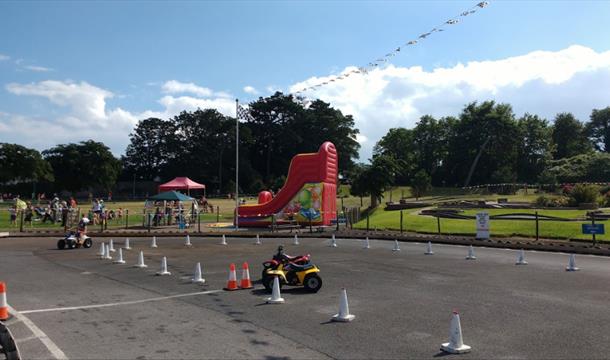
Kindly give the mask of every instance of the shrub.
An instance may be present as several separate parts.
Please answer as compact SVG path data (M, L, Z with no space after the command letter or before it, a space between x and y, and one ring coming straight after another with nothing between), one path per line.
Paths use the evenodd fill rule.
M569 206L570 199L569 198L564 196L556 197L551 197L543 195L541 195L536 199L535 204L538 207L565 207Z
M570 200L570 205L577 206L582 203L593 203L602 204L603 200L600 195L600 190L599 186L592 185L576 184L571 190L569 194Z

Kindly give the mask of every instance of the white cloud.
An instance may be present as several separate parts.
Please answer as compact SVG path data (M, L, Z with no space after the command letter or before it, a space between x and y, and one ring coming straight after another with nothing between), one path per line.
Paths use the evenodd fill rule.
M243 89L244 92L250 94L254 95L258 95L259 93L259 91L255 88L251 86L245 86Z
M494 61L474 61L448 68L436 68L428 72L418 65L408 68L392 66L376 69L365 75L356 75L306 94L312 98L319 98L330 103L347 114L352 114L361 133L361 160L370 158L373 145L392 127L413 127L421 115L430 114L436 117L458 115L465 104L474 101L492 100L510 103L518 116L527 111L552 119L557 112L571 111L582 120L587 120L592 109L610 106L610 51L599 53L587 47L575 45L566 49L554 52L546 51L535 51L527 54ZM296 91L310 85L316 84L328 78L321 77L308 79L290 87L290 91ZM355 67L347 67L343 72L351 71Z
M28 66L24 66L25 69L36 72L47 72L54 71L54 69L46 67L41 66L29 65Z
M2 54L0 54L0 61L5 61L10 59L10 57L6 55Z
M174 80L171 80L164 83L162 87L164 93L172 94L189 93L194 94L198 96L205 97L212 96L213 92L211 89L199 86L193 83L185 83Z

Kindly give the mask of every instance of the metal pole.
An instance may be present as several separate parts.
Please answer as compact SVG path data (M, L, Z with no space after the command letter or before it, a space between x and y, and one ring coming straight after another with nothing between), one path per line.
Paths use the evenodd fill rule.
M593 244L595 247L596 243L596 239L595 222L595 213L591 213L592 221L592 226L593 228L592 235Z
M197 218L198 226L198 230L199 234L201 231L201 226L200 228L201 223L200 212L197 208Z
M402 236L403 230L403 210L400 210L400 233Z
M540 240L539 239L539 222L538 213L536 210L535 214L536 230L536 241Z
M239 213L238 209L239 207L238 186L238 182L239 164L238 166L239 158L238 144L239 142L239 114L238 110L239 106L239 102L237 98L236 101L236 156L236 176L235 187L236 185L235 198L236 205L235 214L235 228L238 229L239 225Z

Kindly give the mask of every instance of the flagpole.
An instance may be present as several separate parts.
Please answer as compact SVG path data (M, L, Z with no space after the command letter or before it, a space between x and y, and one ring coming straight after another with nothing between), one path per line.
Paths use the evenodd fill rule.
M235 212L235 225L236 231L239 227L239 222L238 218L239 212L238 208L239 208L238 184L239 160L239 153L238 149L239 139L239 113L238 109L239 105L239 101L240 100L236 99L236 162L235 187L236 185L235 194L236 207Z

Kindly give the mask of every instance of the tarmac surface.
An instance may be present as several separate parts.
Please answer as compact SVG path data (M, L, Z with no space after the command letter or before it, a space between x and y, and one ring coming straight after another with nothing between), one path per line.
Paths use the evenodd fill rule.
M451 312L459 310L465 344L472 346L472 352L459 358L608 358L610 347L606 339L610 330L610 258L585 255L576 255L577 272L565 272L568 254L526 251L527 266L515 266L518 251L475 247L477 261L465 260L468 247L452 245L433 245L434 255L426 256L424 243L400 243L401 251L392 252L393 241L371 241L371 249L363 249L363 241L337 238L338 247L330 248L328 239L300 239L301 244L294 247L292 237L264 239L262 245L254 245L254 239L227 237L228 246L219 245L219 238L204 238L191 236L192 247L184 247L184 237L157 238L158 248L152 249L148 238L131 238L132 250L123 252L127 265L118 265L109 260L100 260L98 254L101 239L95 239L92 249L56 250L54 238L0 238L0 281L6 281L8 302L19 313L6 323L12 331L23 358L128 359L222 358L299 359L429 358L449 356L439 350L441 343L448 341ZM279 244L284 244L287 254L311 254L313 262L320 267L324 285L318 294L310 294L300 288L282 287L286 304L265 305L266 294L259 282L263 261L271 258ZM225 292L229 263L236 263L239 280L243 261L248 261L256 289ZM352 323L333 323L328 320L338 312L340 289L347 288L350 310L357 317ZM201 262L206 285L191 284L190 280L196 262ZM162 255L167 257L171 276L156 276ZM134 268L139 250L144 250L147 269ZM124 238L115 238L115 249L122 245Z

